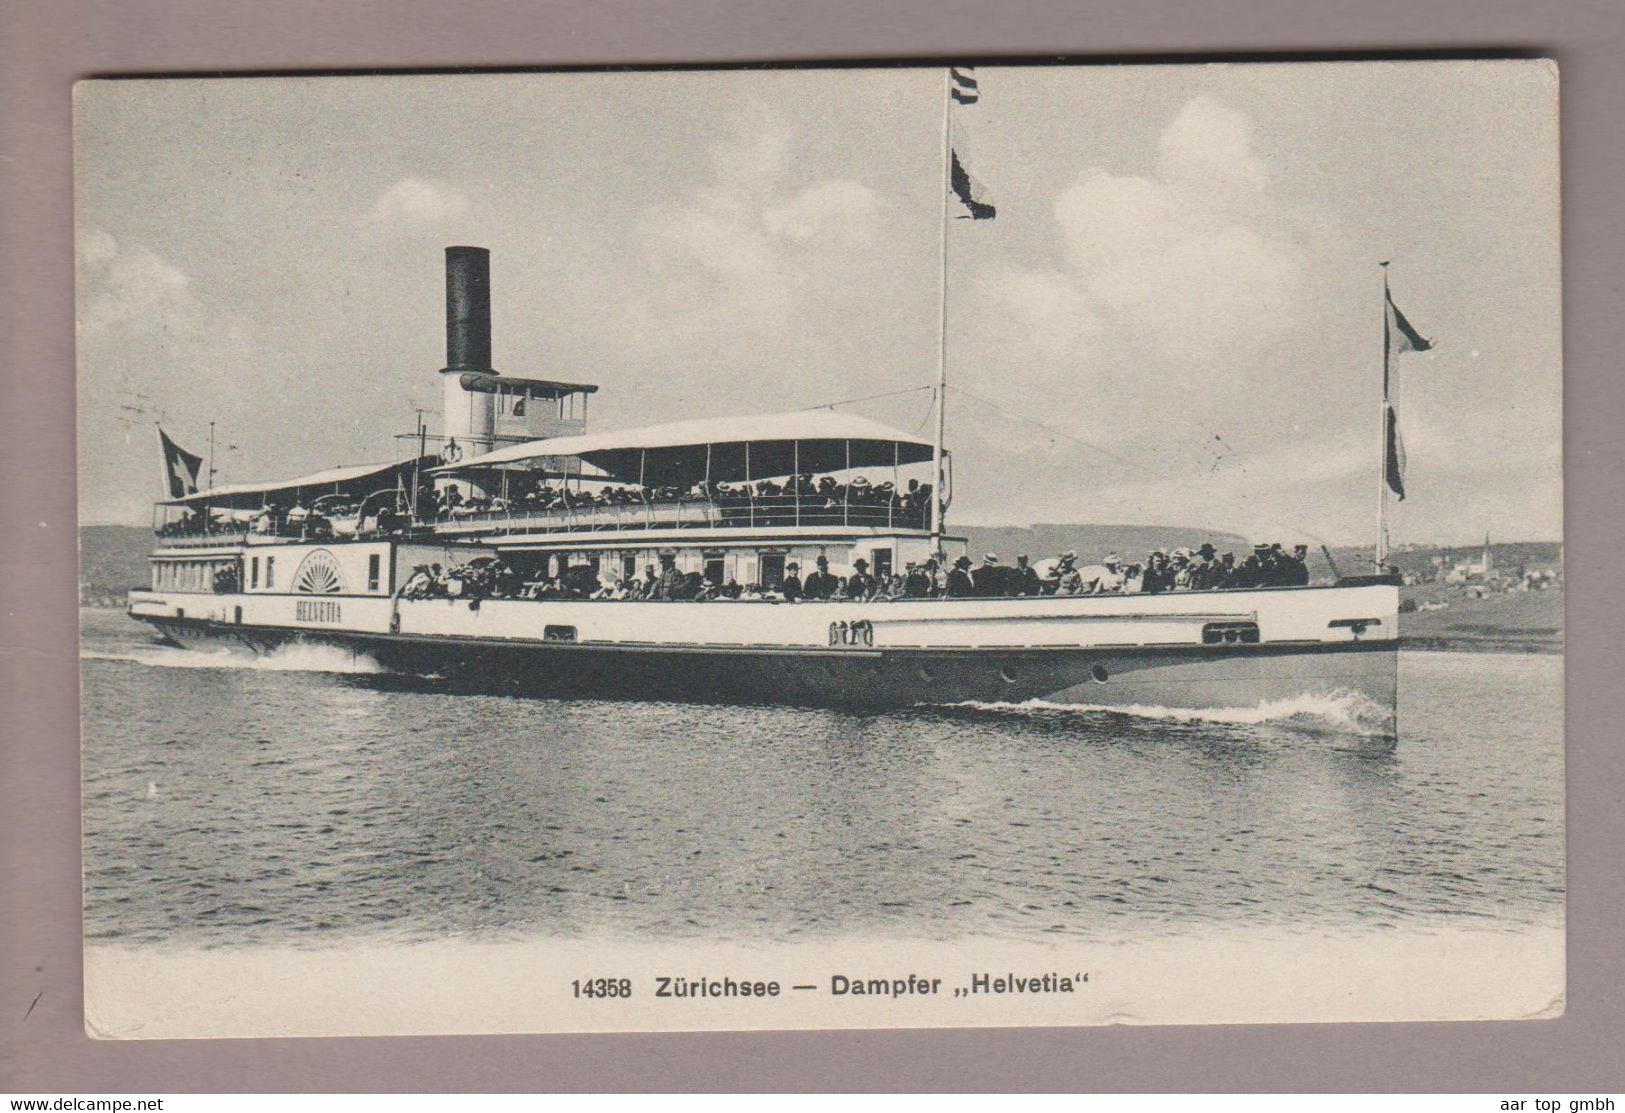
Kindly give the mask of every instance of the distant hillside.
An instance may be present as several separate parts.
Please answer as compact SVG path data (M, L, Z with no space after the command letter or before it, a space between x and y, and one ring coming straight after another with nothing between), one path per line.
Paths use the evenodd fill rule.
M1153 549L1197 548L1204 542L1212 542L1220 552L1230 550L1240 556L1250 543L1239 535L1182 527L1103 524L1065 524L1042 523L1027 527L953 526L950 532L967 537L970 555L979 562L983 554L993 552L1008 564L1025 552L1034 562L1073 549L1083 564L1097 563L1108 554L1117 553L1126 561L1140 561Z
M150 573L146 557L153 544L152 530L144 527L101 525L81 527L80 532L80 596L82 605L95 606L123 605L125 593L131 588L150 584Z

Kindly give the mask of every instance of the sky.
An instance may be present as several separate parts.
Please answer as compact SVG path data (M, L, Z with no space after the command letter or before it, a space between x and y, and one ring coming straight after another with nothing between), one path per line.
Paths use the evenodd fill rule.
M145 523L161 489L154 421L185 448L204 454L213 420L220 483L266 479L396 456L418 406L437 411L444 352L444 246L470 243L491 248L495 367L506 374L598 383L589 422L595 432L678 419L789 410L900 392L848 408L927 437L939 346L943 70L928 68L82 82L76 94L81 521ZM1561 537L1561 345L1556 74L1543 62L1300 64L979 68L981 103L953 109L954 146L999 210L995 220L947 223L948 445L955 458L951 525L1098 522L1198 526L1270 540L1370 544L1376 525L1384 260L1397 304L1435 348L1396 357L1408 498L1390 509L1395 544Z

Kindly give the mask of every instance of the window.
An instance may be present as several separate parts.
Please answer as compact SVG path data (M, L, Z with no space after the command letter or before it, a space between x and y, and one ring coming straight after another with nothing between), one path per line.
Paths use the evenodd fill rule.
M380 585L381 563L381 555L375 553L368 556L368 591L377 591Z
M265 559L265 574L264 585L267 590L274 589L274 556L267 556Z
M259 584L260 564L260 559L257 557L253 557L250 563L251 575L250 584L250 588L258 588Z
M632 579L636 578L638 574L637 559L635 554L624 554L621 559L622 571L622 575L624 579Z
M759 562L759 581L764 588L775 590L781 586L784 578L785 566L785 553L760 553Z
M893 553L891 549L876 549L872 551L873 573L876 577L883 579L888 577L892 574L893 564Z
M723 554L719 552L706 552L703 556L703 577L710 584L723 584L725 577L725 567Z
M577 630L575 626L555 625L544 625L544 641L555 642L575 642L577 638Z

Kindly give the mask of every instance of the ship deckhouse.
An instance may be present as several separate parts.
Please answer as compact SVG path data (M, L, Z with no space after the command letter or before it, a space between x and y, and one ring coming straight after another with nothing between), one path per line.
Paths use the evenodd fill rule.
M466 481L471 491L485 492L441 513L433 528L439 537L486 541L511 559L594 566L603 579L630 578L671 555L680 570L698 572L711 582L776 587L789 562L810 569L820 556L838 573L864 560L873 574L883 577L930 556L931 443L865 418L826 409L667 423L617 432L535 440L432 469L439 487Z

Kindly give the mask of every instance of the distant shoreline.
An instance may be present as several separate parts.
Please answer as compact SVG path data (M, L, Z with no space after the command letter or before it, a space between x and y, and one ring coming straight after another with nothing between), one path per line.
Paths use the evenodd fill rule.
M1400 641L1402 650L1422 652L1462 652L1492 654L1531 655L1562 655L1564 651L1562 644L1543 640L1538 641L1506 638L1443 637L1439 636L1402 635Z

